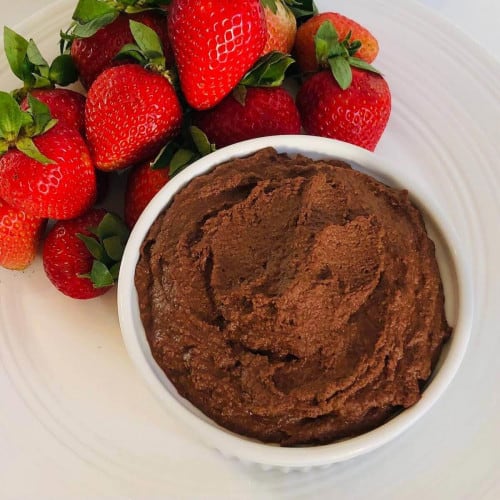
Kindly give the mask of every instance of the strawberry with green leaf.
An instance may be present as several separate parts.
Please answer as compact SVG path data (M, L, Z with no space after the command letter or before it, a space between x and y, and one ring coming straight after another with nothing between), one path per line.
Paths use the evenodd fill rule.
M56 86L66 86L76 81L78 76L74 64L70 55L66 54L58 55L50 65L43 57L33 40L27 40L9 28L4 26L4 48L11 70L23 83L23 87L13 92L14 97L20 102L23 110L28 110L28 102L26 97L28 92L42 102L47 105L53 118L75 128L83 134L84 128L84 117L85 97L79 93L68 89L56 88Z
M85 97L80 93L67 89L55 88L57 89L37 89L30 91L30 95L42 102L48 107L53 118L66 125L75 129L83 136L85 132ZM25 111L29 109L28 97L21 102L21 109Z
M215 151L215 145L210 143L206 135L198 127L190 126L184 133L184 139L180 141L170 141L162 150L155 160L146 162L134 168L128 177L125 195L125 207L124 211L125 221L129 228L133 227L141 214L151 200L170 179L190 164L202 157Z
M102 295L111 289L118 279L120 263L129 234L127 227L119 217L102 209L94 209L75 219L57 222L48 234L45 240L43 250L43 264L47 276L56 288L64 294L75 299L89 299Z
M46 221L43 219L29 216L24 212L9 205L0 198L0 266L13 270L22 270L29 266L35 257L38 244Z
M378 42L374 36L365 28L358 23L347 17L337 13L327 12L312 17L299 27L295 41L294 54L301 71L305 73L310 72L314 72L323 67L322 62L316 59L316 49L315 38L321 26L328 21L333 25L337 33L337 38L341 43L349 52L349 54L369 63L373 62L377 55L379 50Z
M318 30L315 38L317 59L320 66L328 67L329 69L316 73L305 81L298 92L296 103L300 113L303 127L309 134L333 138L355 144L370 150L374 150L386 127L391 111L391 94L388 84L379 72L368 63L351 55L347 44L339 40L338 34L330 21L325 21Z
M290 56L276 52L272 52L260 59L251 71L247 73L233 92L214 108L193 114L193 123L205 132L211 142L215 143L217 147L222 147L245 140L271 135L300 134L301 125L299 113L292 97L282 86L287 68L295 61Z
M96 0L80 0L73 14L73 23L67 33L61 33L62 38L61 45L63 49L69 49L78 71L81 83L88 89L96 78L106 69L119 64L115 57L124 45L135 43L128 23L131 19L146 25L155 31L160 39L167 66L171 66L173 62L173 57L168 36L165 6L169 2L165 0L118 0L107 2Z
M107 69L98 77L90 89L87 98L85 114L86 120L86 135L97 167L103 170L116 170L140 163L157 154L163 145L178 134L182 120L182 108L171 81L172 75L166 70L166 63L159 38L152 29L140 23L131 20L129 25L137 44L127 44L120 52L120 56L135 59L139 64L126 64Z
M168 168L170 178L176 175L186 167L195 161L217 150L215 144L211 143L205 133L200 129L192 124L192 119L188 116L185 122L180 135L173 140L169 141L162 149L152 163L152 169L159 169Z
M66 219L76 217L90 208L95 201L96 193L96 181L95 172L87 146L81 136L75 129L53 119L47 106L28 94L29 111L22 111L13 97L8 93L0 92L0 197L9 204L33 217L44 218Z
M267 38L267 32L264 12L260 0L173 0L168 17L168 30L178 70L182 90L190 106L199 110L211 108L229 94L262 54Z

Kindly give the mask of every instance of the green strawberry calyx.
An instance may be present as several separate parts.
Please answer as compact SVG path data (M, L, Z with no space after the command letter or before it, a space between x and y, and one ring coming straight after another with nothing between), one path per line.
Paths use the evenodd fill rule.
M278 9L278 4L281 4L291 10L294 15L297 19L309 18L317 14L318 10L315 4L314 0L260 0L262 7L270 10L274 14L276 14Z
M116 59L127 58L132 58L146 69L162 74L175 88L177 85L177 77L174 71L166 68L166 60L163 51L161 41L157 33L149 27L137 21L130 20L130 29L136 44L126 44L118 53Z
M14 91L14 95L18 101L23 100L29 90L44 88L54 88L55 85L66 86L76 81L78 77L77 71L72 59L68 54L62 54L55 58L50 65L43 57L35 43L32 39L28 40L6 26L5 25L3 34L4 42L4 50L12 72L22 81L24 85L22 89Z
M216 149L215 145L210 143L209 139L203 131L196 126L188 125L183 129L180 139L169 141L162 149L150 167L154 169L160 169L169 168L169 176L171 178L195 161L215 151Z
M314 0L284 0L285 2L293 13L299 23L303 23L304 22L315 15L318 14L318 10L315 4Z
M0 92L0 156L8 152L10 148L15 148L22 152L27 156L45 165L54 162L41 153L33 141L33 138L43 134L55 126L58 121L51 117L49 109L45 104L28 94L28 101L29 107L28 111L22 111L19 105L16 101L13 96L5 92Z
M352 67L380 74L378 70L368 63L354 56L361 46L361 42L357 40L351 41L351 32L348 33L344 40L340 41L336 30L331 21L326 20L319 28L314 39L315 43L317 61L321 67L329 67L335 79L341 88L345 90L351 85L352 79Z
M165 5L169 5L172 0L79 0L72 17L73 21L69 29L65 32L61 32L61 52L67 50L73 40L80 38L88 38L92 36L100 29L112 23L121 13L132 14L148 10L156 10Z
M276 87L281 86L285 78L287 70L295 61L290 55L275 51L272 51L260 58L243 78L240 82L240 85L255 87Z
M118 279L121 261L130 232L126 225L121 218L111 212L107 212L104 216L98 226L89 228L88 229L95 237L77 233L76 235L84 244L94 259L91 269L89 273L79 275L79 277L89 279L92 281L94 288L102 288L112 286Z
M244 77L233 91L232 96L244 106L246 97L246 87L278 87L282 85L288 69L295 61L290 55L282 53L276 51L272 51L260 58Z

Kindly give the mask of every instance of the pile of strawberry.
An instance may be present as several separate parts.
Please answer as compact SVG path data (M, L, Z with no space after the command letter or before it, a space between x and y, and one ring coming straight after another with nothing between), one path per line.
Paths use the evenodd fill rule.
M377 40L364 27L337 13L317 13L313 0L79 0L69 29L61 34L61 54L49 65L33 42L5 27L3 47L12 70L24 86L9 93L0 91L0 265L10 269L24 269L32 262L42 241L44 270L52 283L66 295L76 298L92 298L108 291L118 278L120 262L128 234L149 201L173 175L195 160L219 148L243 140L270 135L306 133L339 139L373 150L380 139L390 115L391 97L386 81L371 64L378 52ZM124 222L115 214L98 207L107 183L114 187L110 172L127 170ZM79 80L86 93L62 88ZM299 86L295 99L287 89Z

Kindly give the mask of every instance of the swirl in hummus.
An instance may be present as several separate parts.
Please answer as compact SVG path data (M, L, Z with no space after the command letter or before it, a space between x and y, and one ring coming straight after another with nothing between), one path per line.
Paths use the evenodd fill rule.
M325 443L372 429L417 401L450 332L444 313L444 298L432 241L428 237L420 212L410 202L407 192L393 189L339 161L314 161L303 156L290 157L266 148L246 158L232 160L191 181L156 220L143 243L136 274L141 316L154 358L181 394L219 424L233 431L265 441L288 445Z

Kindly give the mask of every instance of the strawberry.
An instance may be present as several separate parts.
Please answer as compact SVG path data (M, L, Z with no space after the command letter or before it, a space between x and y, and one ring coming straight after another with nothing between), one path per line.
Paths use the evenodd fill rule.
M166 2L161 0L130 0L124 1L102 2L98 0L79 0L73 15L74 23L67 33L62 35L62 45L70 46L70 52L76 65L83 86L88 89L96 78L106 69L120 63L114 59L124 45L134 43L129 23L131 19L146 25L155 31L160 39L167 66L173 65L173 55L171 50L168 36L165 11L161 9Z
M210 143L206 135L198 128L193 126L183 128L181 135L174 141L169 141L153 161L144 163L134 168L128 177L125 195L125 207L124 211L125 221L130 229L134 226L142 212L151 200L169 180L187 166L202 157L215 151L215 145Z
M129 228L132 228L145 208L151 200L169 180L169 170L165 168L157 169L153 169L150 162L146 162L136 167L135 167L128 177L125 195L125 204L124 215L125 221Z
M85 112L86 134L96 166L103 170L116 170L141 162L155 155L167 141L178 133L182 120L182 109L173 86L165 76L165 60L161 52L160 42L154 31L142 24L130 21L131 29L142 47L127 45L122 55L128 56L131 54L146 66L157 69L161 74L146 69L137 64L127 64L107 69L97 78L88 93ZM151 61L147 58L151 55L155 55Z
M223 147L236 142L268 135L299 134L301 126L299 114L293 99L281 86L284 80L286 71L294 61L290 56L277 52L271 52L261 58L239 83L235 90L220 103L212 109L193 113L193 123L206 133L208 142L214 142L217 147Z
M327 20L320 27L316 36L316 52L320 63L325 62L330 66L330 70L321 71L311 76L301 87L298 93L296 102L301 116L303 126L307 133L336 139L352 143L370 150L374 150L387 124L391 110L391 94L387 83L377 70L367 63L350 55L348 46L339 42L335 27Z
M350 87L343 91L330 72L326 70L315 74L302 85L297 96L297 106L300 112L303 126L308 134L333 138L354 144L373 151L377 144L386 126L390 114L391 104L391 98L388 85L382 76L361 70L352 69L353 77Z
M216 150L215 144L211 144L204 132L195 126L187 126L187 121L183 127L179 136L174 140L169 141L162 149L155 159L151 163L151 168L154 170L164 169L168 168L168 177L172 178L186 167L192 163Z
M316 58L315 37L320 26L326 21L330 21L336 29L338 38L341 41L347 38L352 46L351 54L369 63L373 62L377 55L379 50L378 42L372 34L364 27L352 20L338 13L327 12L312 17L298 28L295 41L294 54L300 69L304 72L313 72L318 70L319 66ZM351 38L354 42L350 42Z
M102 28L90 38L76 38L71 45L71 54L78 70L81 83L88 89L99 75L106 69L119 64L115 57L123 46L133 42L128 20L133 19L152 28L160 36L164 53L166 57L168 66L174 62L168 39L166 19L157 12L145 12L134 15L119 15L117 19L110 24Z
M85 97L79 93L71 90L58 88L56 89L41 89L29 91L31 95L47 105L52 117L60 122L72 127L79 131L83 135L85 132L85 125L84 121L85 111ZM21 110L29 110L28 100L26 97L21 103Z
M297 23L293 13L283 0L261 0L264 10L268 35L266 44L262 54L264 55L272 51L290 54L294 45L295 38L297 30Z
M257 60L262 53L266 42L267 32L264 12L259 0L204 0L174 0L171 5L168 21L168 28L174 54L178 69L181 86L187 101L193 108L200 110L212 107L228 95Z
M281 87L269 88L257 88L251 87L246 89L246 94L243 100L238 100L234 93L225 98L222 102L212 109L199 112L193 116L193 122L206 133L210 141L214 143L219 147L223 147L244 140L271 135L292 134L299 134L301 127L299 114L293 99L289 93Z
M0 197L16 208L34 217L64 219L76 217L88 209L94 202L96 194L96 183L95 172L88 149L80 134L74 129L53 120L46 105L31 96L29 98L30 112L23 112L12 97L4 92L0 92Z
M128 235L128 230L120 219L102 209L93 209L75 219L57 222L48 234L45 240L43 250L43 263L46 274L49 279L57 289L67 296L78 299L89 299L102 295L111 289L118 276L120 262Z
M24 212L9 205L0 198L0 265L8 269L17 270L25 269L33 261L41 233L45 224L45 220L29 216Z

